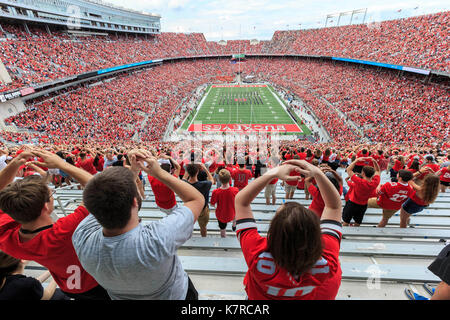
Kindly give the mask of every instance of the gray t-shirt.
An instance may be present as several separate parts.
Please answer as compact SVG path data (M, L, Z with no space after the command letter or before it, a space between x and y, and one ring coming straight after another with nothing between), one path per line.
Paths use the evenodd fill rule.
M82 221L74 232L72 239L75 250L84 269L95 278L98 283L107 290L111 298L115 300L151 300L155 299L168 300L185 300L188 288L188 275L184 270L176 254L178 248L192 236L194 222L194 218L191 210L183 205L174 210L172 214L160 220L140 225L126 233L115 237L104 237L101 226L91 214Z

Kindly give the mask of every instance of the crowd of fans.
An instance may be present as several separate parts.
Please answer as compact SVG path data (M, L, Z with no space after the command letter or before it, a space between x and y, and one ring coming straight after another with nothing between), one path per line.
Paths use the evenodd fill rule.
M5 124L31 130L31 139L38 137L41 141L84 143L94 140L106 144L118 141L130 142L138 136L141 141L154 141L161 140L169 122L174 116L180 113L180 102L191 94L199 86L216 80L216 76L222 74L222 67L214 60L201 62L201 69L196 62L189 61L166 64L155 68L129 75L123 75L110 81L83 87L78 87L64 94L54 97L45 97L31 103L27 107L27 111L6 119ZM13 133L5 132L3 136L5 140L20 142L21 136L16 137Z
M448 124L450 120L448 110L450 99L447 86L432 83L426 84L406 75L401 76L387 72L361 68L351 65L301 60L273 59L249 59L242 65L243 75L250 74L288 90L302 99L316 114L325 128L337 142L349 141L353 142L361 137L358 132L346 123L348 119L355 124L371 142L415 144L419 143L429 143L447 141L450 134ZM340 116L335 109L339 110L345 117Z
M61 147L50 145L1 148L0 154L0 299L53 299L57 300L154 299L184 300L198 299L198 292L183 268L176 254L177 249L192 236L194 223L198 221L202 236L206 238L210 215L209 206L217 205L216 214L222 237L226 236L226 227L231 221L249 268L243 284L249 299L335 299L341 284L342 272L338 258L343 226L364 224L364 213L368 206L383 209L383 219L377 227L384 227L392 215L400 209L401 227L407 227L410 214L419 213L434 201L443 186L449 186L450 156L447 149L395 149L385 146L357 145L352 148L333 148L305 142L289 142L279 146L278 152L269 146L267 152L253 150L246 144L243 150L233 149L207 153L203 148L195 150L177 150L175 146L155 144L140 145L135 148L97 145ZM308 208L289 200L278 209L270 225L267 238L259 235L251 207L254 198L267 187L281 183L288 189L307 188L313 200ZM83 203L71 215L52 221L54 177L62 174L78 182L83 189ZM146 195L142 190L147 175L158 206L167 216L158 222L140 223L139 210ZM45 291L39 281L23 275L24 260L36 261L48 269L54 281ZM449 290L446 269L431 265L429 269L443 280L434 293L433 299L449 299ZM398 181L379 185L382 170L398 170ZM346 184L337 171L338 167L345 167L349 178ZM70 278L75 269L80 278L77 286L72 286ZM170 204L162 202L170 194L179 196L180 203L173 197ZM344 209L341 203L342 193L347 201ZM263 290L268 286L279 290ZM419 168L413 168L417 160Z
M434 83L424 83L411 76L369 69L338 63L278 58L250 58L240 66L243 77L250 75L259 81L266 81L287 91L288 95L299 97L314 114L322 128L328 132L334 142L340 144L356 143L364 138L373 143L419 145L448 144L449 128L446 124L450 121L448 110L450 99L446 86ZM29 134L2 132L3 140L15 142L33 141L58 143L62 142L83 143L93 138L100 143L113 143L119 139L124 142L161 140L171 119L177 116L173 129L178 129L189 112L182 113L181 102L192 94L197 87L220 80L230 80L235 67L225 59L213 59L170 63L137 73L120 76L97 85L76 88L60 96L39 98L28 103L27 111L4 120L7 125L14 124L17 128L29 130ZM303 108L295 105L294 110Z
M0 92L41 83L82 73L125 64L144 61L158 58L246 53L251 54L296 54L334 56L368 60L450 72L450 63L447 53L448 42L447 37L447 28L450 17L448 11L435 14L383 22L373 26L365 24L308 30L286 31L276 31L271 41L230 40L225 44L205 40L204 34L196 33L185 34L179 33L164 33L149 37L138 35L75 36L60 31L34 27L29 26L30 34L22 26L2 25L5 33L1 35L4 39L0 51L0 59L5 65L12 79L12 85L0 84Z
M29 132L1 132L3 142L20 142L21 146L7 146L0 142L0 298L61 299L198 299L198 293L177 257L177 249L193 235L194 223L199 222L201 236L206 237L211 207L215 206L221 236L225 237L228 222L236 233L249 268L243 283L249 299L335 299L342 277L338 256L343 226L358 226L364 223L364 215L368 207L381 208L382 217L378 227L385 227L393 214L400 211L401 228L408 226L410 215L419 213L435 201L439 192L445 192L450 184L449 90L439 84L419 82L416 78L389 72L318 61L251 58L240 65L243 75L253 75L260 81L267 81L301 99L333 139L328 144L296 140L281 143L278 150L226 150L206 153L207 140L198 150L162 140L170 121L183 115L181 102L201 86L233 75L235 70L228 60L220 59L176 62L73 88L63 93L30 101L25 111L4 121ZM449 64L441 45L449 15L445 12L434 15L384 22L375 29L362 25L294 32L276 32L272 41L253 44L249 41L230 41L225 45L207 42L202 34L165 33L152 38L123 36L76 38L63 33L32 28L31 35L17 27L4 26L6 40L0 54L13 78L13 84L0 90L43 82L91 70L155 58L245 52L339 55L449 70ZM265 189L267 204L277 204L273 191L279 182L284 186L287 202L277 210L266 238L259 235L250 204ZM83 203L71 215L52 221L54 188L73 182L79 183L83 191ZM157 205L167 216L159 222L141 223L138 213L145 197L144 187L146 180L150 183ZM48 269L54 281L46 290L35 280L22 276L25 260L35 261ZM443 279L433 298L449 298L448 274L439 273L432 265L429 269ZM304 189L306 198L313 198L309 209L289 200L298 189ZM70 273L75 270L80 276L79 286L69 285ZM391 183L380 185L380 174L385 170L391 174ZM339 167L345 168L348 178L345 182L337 172ZM386 30L396 35L392 41L384 42ZM362 137L371 143L360 144Z
M374 23L305 30L276 31L272 40L273 53L288 54L318 55L350 58L374 61L391 64L450 72L450 61L448 57L448 41L447 36L450 17L450 11L440 13Z

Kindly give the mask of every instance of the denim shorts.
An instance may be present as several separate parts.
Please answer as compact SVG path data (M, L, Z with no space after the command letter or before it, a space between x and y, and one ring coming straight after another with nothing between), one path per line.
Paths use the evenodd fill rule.
M418 204L409 198L403 203L402 208L409 214L413 214L421 212L425 208L428 206L423 206Z

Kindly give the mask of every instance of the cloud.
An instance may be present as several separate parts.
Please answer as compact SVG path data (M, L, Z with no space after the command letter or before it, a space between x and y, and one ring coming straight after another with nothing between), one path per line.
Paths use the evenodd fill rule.
M222 39L222 35L225 40L257 38L263 40L270 40L275 30L294 29L305 28L324 27L327 14L335 13L357 9L368 8L366 22L370 21L403 18L415 14L425 14L449 9L449 5L437 0L401 0L397 2L390 0L348 0L344 1L326 0L275 0L138 0L105 0L115 4L143 11L157 13L162 16L162 32L199 32L204 33L207 40L217 41ZM344 16L341 20L341 25L350 22ZM396 11L401 8L403 9L401 15ZM356 21L361 22L362 18L358 17ZM412 9L419 6L418 10Z

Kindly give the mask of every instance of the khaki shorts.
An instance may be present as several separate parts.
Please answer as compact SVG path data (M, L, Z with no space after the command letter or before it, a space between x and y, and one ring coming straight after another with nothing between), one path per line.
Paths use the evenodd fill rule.
M198 223L201 228L206 228L206 226L208 223L209 222L210 210L208 206L206 206L202 211L198 219Z
M383 213L382 211L383 217L383 218L388 219L392 217L398 210L387 209L383 209L382 207ZM377 203L377 198L373 197L375 198L370 198L368 201L368 208L381 208Z
M285 184L285 189L286 193L294 193L297 189L297 185L292 186L287 184Z
M272 196L273 197L275 196L276 192L276 184L270 184L266 186L265 191L265 197L268 198Z

